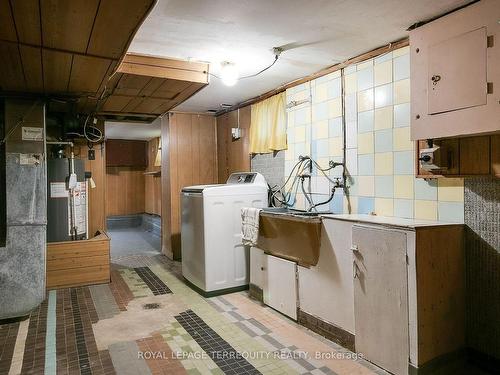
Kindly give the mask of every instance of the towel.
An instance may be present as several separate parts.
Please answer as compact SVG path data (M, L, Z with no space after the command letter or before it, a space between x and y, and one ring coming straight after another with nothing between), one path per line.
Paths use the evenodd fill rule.
M242 241L243 245L256 246L258 237L259 229L259 217L261 209L260 208L246 207L241 207L242 231Z

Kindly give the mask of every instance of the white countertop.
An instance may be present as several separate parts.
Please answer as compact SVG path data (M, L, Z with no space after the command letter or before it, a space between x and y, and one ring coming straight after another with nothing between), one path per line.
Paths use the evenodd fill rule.
M320 216L324 219L332 219L348 221L352 221L362 223L367 223L384 225L402 227L407 228L430 227L452 225L462 225L464 224L446 222L422 220L413 219L409 219L394 217L387 217L374 215L360 214L325 214Z

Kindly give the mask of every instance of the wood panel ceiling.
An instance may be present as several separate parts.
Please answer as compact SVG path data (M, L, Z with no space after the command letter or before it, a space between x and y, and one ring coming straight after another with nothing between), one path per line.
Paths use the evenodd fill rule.
M89 98L81 103L83 113L93 107L97 107L97 114L110 116L117 115L144 115L148 114L157 115L163 114L193 95L208 84L208 72L209 66L205 63L184 61L132 54L127 54L120 64L107 85L106 96L97 104L95 99Z
M122 59L134 34L153 6L155 0L0 0L0 92L4 95L16 93L26 93L73 97L98 96L103 92L109 77Z

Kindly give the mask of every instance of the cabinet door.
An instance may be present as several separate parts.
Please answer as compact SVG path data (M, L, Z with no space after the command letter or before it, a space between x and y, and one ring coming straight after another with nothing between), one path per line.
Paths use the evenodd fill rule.
M250 247L250 283L259 288L263 290L265 282L265 277L267 265L267 259L268 255L265 254L264 251L256 247Z
M457 36L434 45L429 48L428 72L428 110L430 115L465 108L487 104L487 72L486 67L487 52L486 54L487 44L486 28L483 27Z
M295 320L297 319L297 292L296 269L296 263L273 256L269 255L267 257L267 277L265 277L264 298L264 303Z
M363 226L353 226L352 237L354 260L354 302L355 324L355 345L357 353L362 353L366 359L395 374L408 374L409 344L408 321L407 280L406 249L406 234L400 231Z

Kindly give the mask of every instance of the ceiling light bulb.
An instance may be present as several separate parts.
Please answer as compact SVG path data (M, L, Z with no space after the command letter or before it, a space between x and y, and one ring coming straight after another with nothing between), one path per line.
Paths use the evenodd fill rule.
M237 83L239 76L238 70L235 64L228 62L222 62L221 65L221 72L220 74L222 82L227 86L233 86Z

